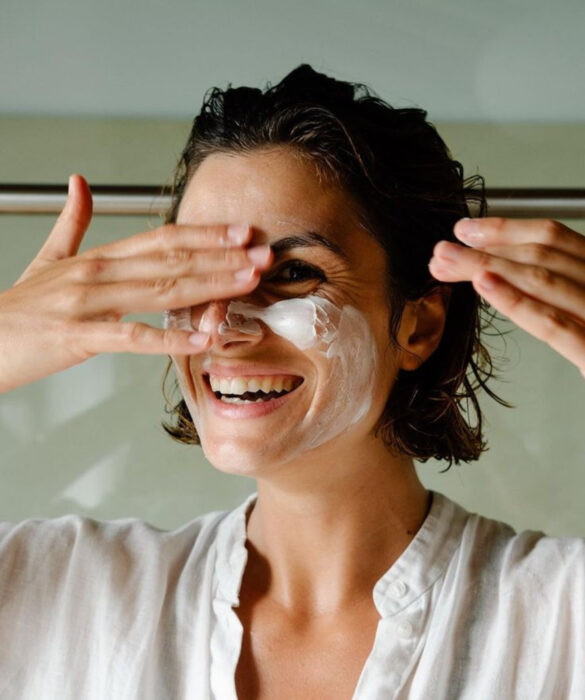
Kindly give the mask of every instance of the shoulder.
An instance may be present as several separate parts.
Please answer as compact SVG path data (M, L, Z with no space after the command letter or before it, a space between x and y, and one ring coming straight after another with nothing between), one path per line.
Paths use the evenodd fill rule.
M61 697L62 679L66 677L77 697L123 697L128 688L127 678L141 678L146 667L156 682L159 659L161 678L166 678L164 667L172 650L176 650L176 663L191 663L194 648L204 657L209 637L209 612L215 589L219 544L241 519L234 518L235 511L215 511L199 517L174 530L163 530L139 519L99 520L74 514L52 519L31 519L16 523L0 523L0 687L14 689L10 696L25 697ZM91 641L91 653L83 653L83 639Z
M450 567L452 574L455 568L468 582L481 587L485 586L509 595L547 600L569 591L585 593L585 539L577 537L551 537L540 531L525 530L518 532L506 523L468 512L458 548Z
M0 584L8 580L13 585L19 578L22 584L35 578L42 566L44 582L77 572L81 574L97 567L103 576L109 571L128 574L133 569L151 569L175 567L189 560L204 558L215 540L220 523L227 517L229 511L215 511L196 518L175 530L163 530L137 518L128 518L113 520L98 520L90 517L72 514L56 518L34 518L15 523L0 522Z
M436 530L449 548L445 566L427 598L430 623L419 670L424 667L427 671L420 674L422 684L432 677L434 689L443 688L443 693L479 697L572 697L583 696L583 675L581 659L584 653L585 601L585 540L577 537L552 537L538 531L517 531L506 523L471 513L444 497L440 497L437 502L441 508Z
M499 521L469 512L462 538L462 548L470 553L478 550L491 559L499 561L502 567L511 569L519 567L537 567L552 563L578 565L585 562L585 539L578 537L557 537L546 535L543 531L529 530L517 531L507 523Z

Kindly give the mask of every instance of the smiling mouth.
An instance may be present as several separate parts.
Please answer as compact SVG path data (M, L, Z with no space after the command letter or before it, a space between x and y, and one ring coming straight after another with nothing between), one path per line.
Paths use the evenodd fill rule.
M245 404L264 403L284 396L293 392L300 387L305 380L301 377L273 377L235 378L211 378L209 374L203 374L204 380L216 399L228 404Z

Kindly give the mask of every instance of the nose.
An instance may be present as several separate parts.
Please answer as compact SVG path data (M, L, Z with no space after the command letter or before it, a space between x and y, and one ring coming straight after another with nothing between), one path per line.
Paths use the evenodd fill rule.
M249 322L241 324L228 324L227 317L227 312L230 300L219 300L210 302L201 315L197 330L211 334L212 346L217 349L241 348L245 346L252 347L261 342L264 336L264 329L259 322ZM193 318L193 326L197 328L197 320Z

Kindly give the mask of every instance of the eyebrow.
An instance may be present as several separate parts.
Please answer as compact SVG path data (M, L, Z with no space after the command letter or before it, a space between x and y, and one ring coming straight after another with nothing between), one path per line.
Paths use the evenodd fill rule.
M271 247L274 253L277 254L299 247L309 247L320 246L326 248L349 264L349 259L345 251L336 243L319 233L314 231L308 231L281 238L272 243Z

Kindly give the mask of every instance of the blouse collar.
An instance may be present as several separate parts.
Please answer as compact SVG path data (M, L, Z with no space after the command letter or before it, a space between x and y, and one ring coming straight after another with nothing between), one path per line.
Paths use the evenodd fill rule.
M248 555L246 546L247 532L247 516L256 501L258 493L254 492L239 506L226 514L223 520L219 523L216 544L217 560L216 558L217 598L222 599L232 605L239 605L239 594Z
M426 518L411 542L400 556L376 583L373 589L374 603L382 618L389 617L399 612L427 590L441 576L459 545L464 526L470 513L440 493L431 491L432 503ZM217 554L216 565L217 587L216 597L234 606L239 605L239 594L248 555L246 547L246 518L257 498L257 491L248 497L241 505L228 513L220 523L216 540Z

